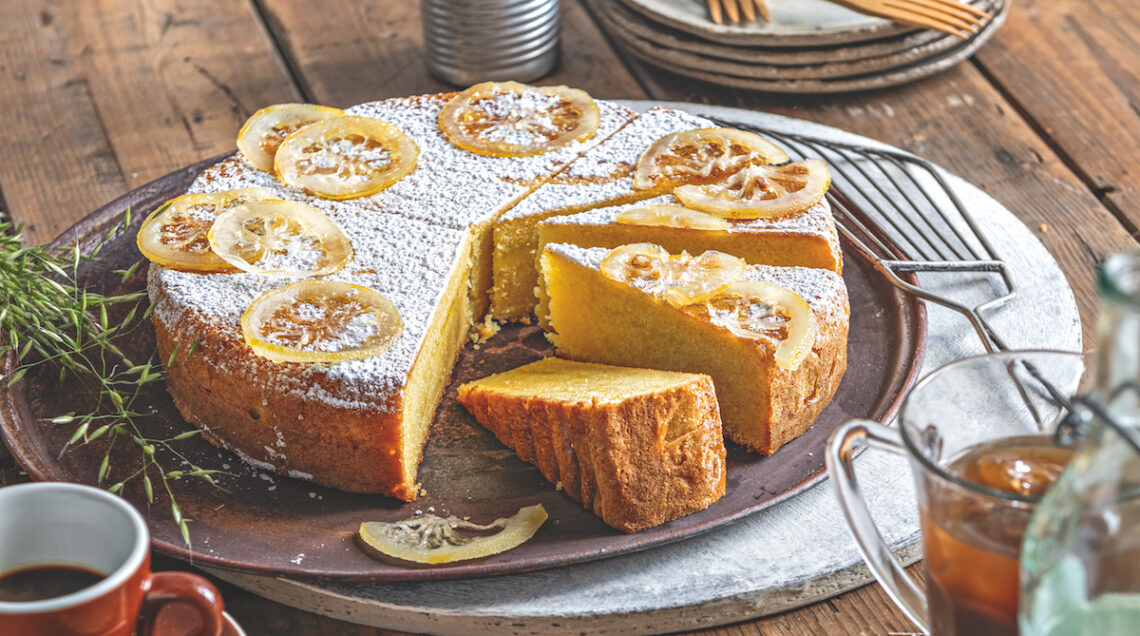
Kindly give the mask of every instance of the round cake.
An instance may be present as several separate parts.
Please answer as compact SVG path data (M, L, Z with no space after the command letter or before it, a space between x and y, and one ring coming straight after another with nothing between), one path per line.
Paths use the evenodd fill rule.
M149 286L160 359L167 363L167 388L184 417L211 442L264 469L351 492L378 493L410 501L418 495L416 475L433 418L459 350L488 314L507 320L530 320L535 309L539 224L545 219L666 195L670 187L634 188L634 167L645 149L664 134L713 127L709 121L660 107L640 115L616 103L593 99L597 120L591 131L525 156L502 155L504 144L527 145L561 130L550 89L535 93L512 89L479 97L477 115L447 112L457 95L432 95L391 99L347 108L343 117L384 121L415 145L414 167L377 192L338 199L316 187L292 182L277 162L279 175L258 167L246 154L237 154L207 169L191 186L190 193L220 193L262 187L261 196L309 205L329 219L352 245L342 264L331 273L305 274L304 244L281 248L300 250L284 261L302 264L293 268L221 267L208 271L151 263ZM398 329L382 351L354 359L332 358L314 363L272 359L251 345L241 318L266 292L302 281L350 284L379 292L397 315ZM787 231L808 234L825 244L835 271L840 267L833 219L826 213L825 222L806 224L786 216ZM444 129L450 116L466 123L495 151L460 146ZM497 118L497 125L478 126L487 115ZM386 162L394 152L370 150ZM816 379L833 388L839 377ZM737 232L751 244L763 239ZM820 216L818 202L811 205L813 218ZM794 265L819 266L818 259ZM558 240L575 243L573 235Z

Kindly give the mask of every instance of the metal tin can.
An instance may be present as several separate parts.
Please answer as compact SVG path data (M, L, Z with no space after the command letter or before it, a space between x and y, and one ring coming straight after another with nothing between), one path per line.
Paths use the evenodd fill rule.
M554 68L558 60L561 19L558 0L421 0L421 16L427 65L432 75L453 85L464 86L486 81L529 81L547 74Z

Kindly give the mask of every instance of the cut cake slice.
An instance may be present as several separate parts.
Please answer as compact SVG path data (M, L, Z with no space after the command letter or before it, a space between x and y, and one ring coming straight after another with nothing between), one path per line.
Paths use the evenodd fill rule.
M549 358L460 386L458 400L486 427L523 459L536 465L546 478L617 529L630 534L706 508L725 494L725 450L714 388L709 376L618 367Z
M464 231L442 228L403 216L362 213L339 208L327 214L353 241L353 259L341 270L322 279L348 282L377 290L395 305L403 322L402 333L384 354L335 364L276 363L256 354L244 341L240 323L243 312L263 292L300 279L247 273L205 274L182 272L151 265L148 290L155 305L153 317L160 360L168 361L177 347L180 352L167 367L167 388L183 416L215 444L231 450L261 468L352 492L381 493L409 501L417 495L416 476L428 430L457 354L470 328L471 312L468 293L470 235ZM410 257L408 245L417 246Z
M599 207L639 201L662 194L659 190L633 190L633 174L638 158L657 139L670 133L715 126L710 120L666 108L654 107L590 150L499 217L494 230L494 286L491 293L491 311L494 318L501 320L524 320L533 313L538 275L535 267L538 242L537 224L544 219Z
M816 333L810 351L794 370L781 368L775 362L775 343L769 339L740 337L698 315L681 310L638 288L603 275L599 267L609 250L561 244L547 245L539 262L542 276L539 315L545 316L559 355L582 361L708 374L714 381L726 437L756 452L770 454L808 429L835 393L846 367L846 343L850 311L846 288L839 276L829 270L748 265L743 279L761 281L791 290L805 301L816 319Z

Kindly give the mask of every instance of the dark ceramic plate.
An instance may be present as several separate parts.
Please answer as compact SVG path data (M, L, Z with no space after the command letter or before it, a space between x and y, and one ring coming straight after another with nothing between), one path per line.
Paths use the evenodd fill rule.
M810 487L824 477L823 444L837 425L852 417L886 420L919 370L925 334L925 318L920 305L898 294L869 264L848 253L844 276L851 298L849 367L835 399L807 433L767 459L729 445L727 495L706 510L633 535L620 534L562 494L473 420L455 400L455 388L463 382L553 354L538 328L511 325L482 346L464 348L438 412L420 472L425 494L412 504L382 497L348 494L258 470L195 437L178 443L178 450L198 465L223 471L216 488L194 480L172 481L176 498L190 525L193 544L188 550L171 518L168 502L161 499L148 505L139 487L123 492L148 518L155 549L199 564L263 574L387 581L474 577L545 568L626 553L693 536L775 504ZM551 518L532 540L514 550L484 559L425 568L366 557L353 538L362 520L402 520L419 511L455 514L483 523L538 502L543 503ZM105 449L100 443L63 450L71 429L47 424L46 420L82 408L82 392L61 387L52 372L35 373L0 393L0 434L32 478L94 484ZM98 258L82 269L84 284L98 291L110 291L120 284L115 272L140 260L133 237L143 217L162 202L183 192L209 161L165 176L102 207L62 235L55 243L90 248L131 209L135 211L129 230L112 238ZM151 437L169 437L188 428L161 385L141 395L137 410L151 414L140 421ZM112 455L113 480L138 466L138 453L132 444L119 444ZM153 333L144 327L123 344L138 360L154 355ZM138 276L125 287L143 288L144 276Z

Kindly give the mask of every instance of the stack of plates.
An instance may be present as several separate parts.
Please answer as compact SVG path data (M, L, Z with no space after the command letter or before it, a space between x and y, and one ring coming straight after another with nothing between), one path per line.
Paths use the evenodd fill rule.
M994 34L1006 17L1009 0L971 0L971 4L992 14L977 34L965 39L929 30L918 29L857 13L823 0L768 0L773 21L718 26L709 19L705 0L585 0L604 29L637 58L679 74L727 86L782 93L827 93L879 88L901 84L934 74L965 60Z

